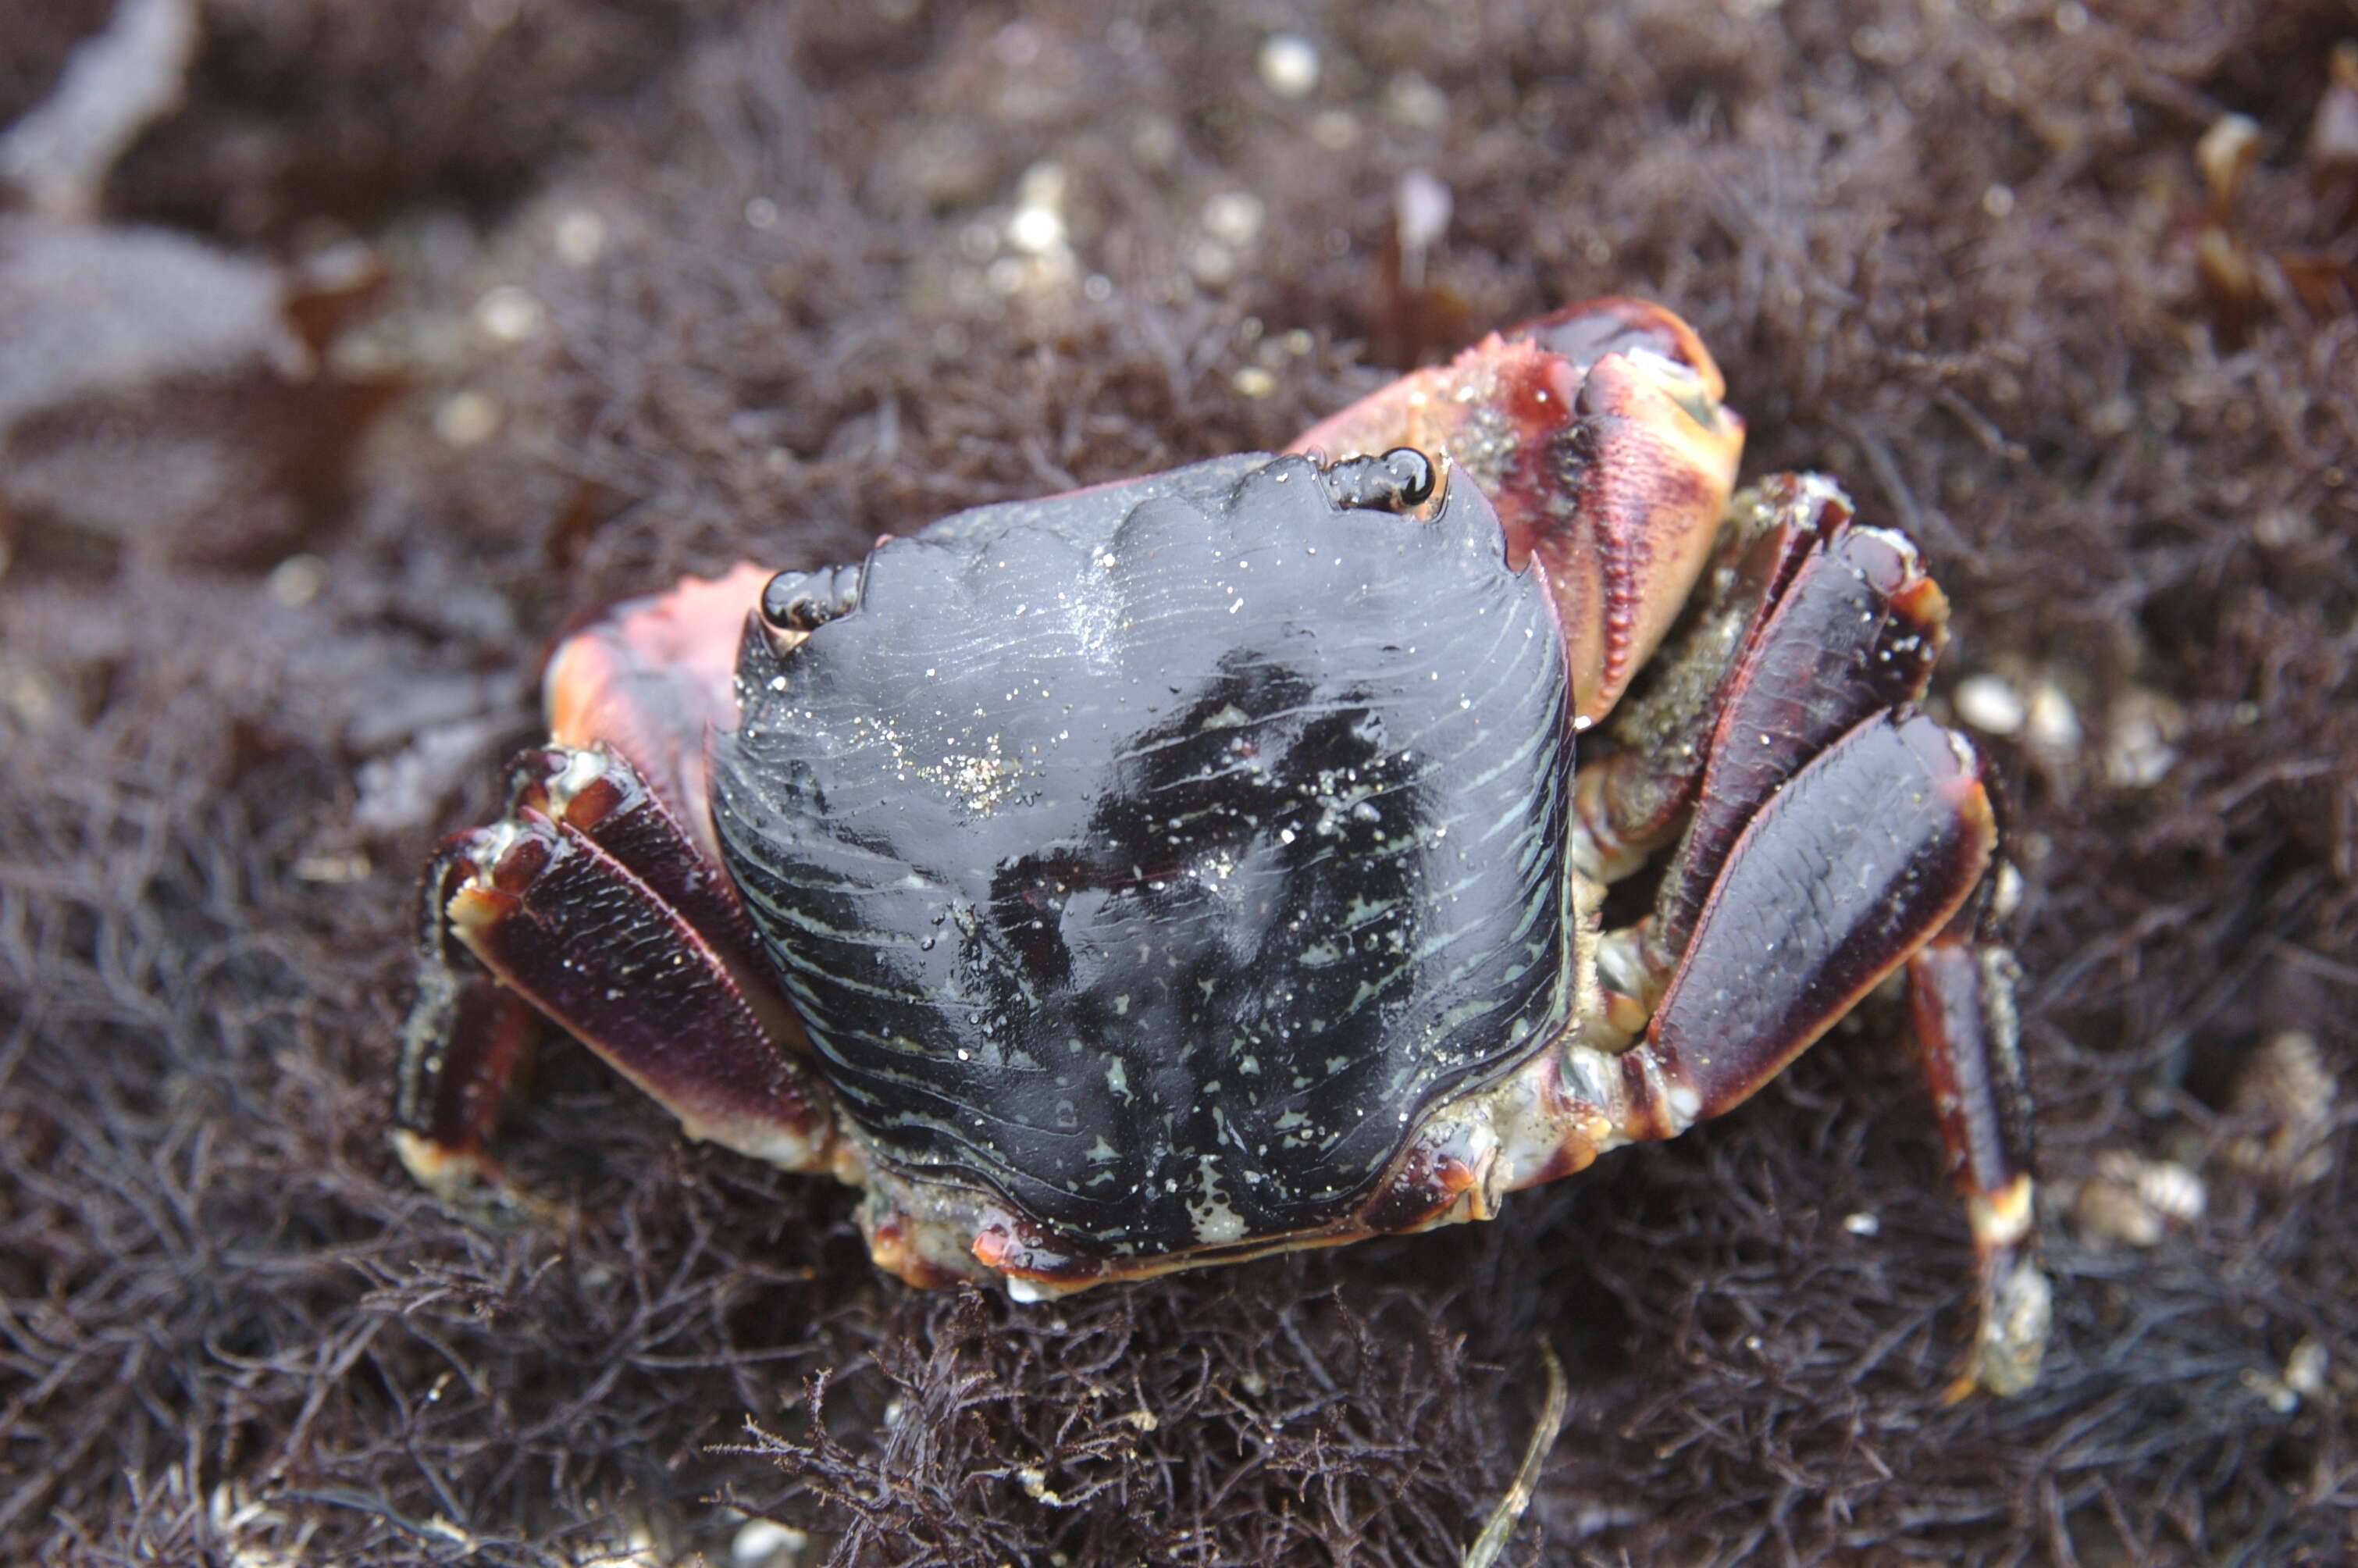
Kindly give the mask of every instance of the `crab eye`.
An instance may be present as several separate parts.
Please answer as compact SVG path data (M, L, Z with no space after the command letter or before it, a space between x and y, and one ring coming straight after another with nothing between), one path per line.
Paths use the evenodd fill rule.
M806 633L854 609L859 601L862 568L856 566L827 568L815 572L779 572L765 584L760 602L760 616L774 631Z
M1424 503L1434 492L1437 476L1434 462L1418 449L1399 446L1379 456L1364 456L1340 460L1320 469L1320 480L1331 498L1340 507L1404 512Z

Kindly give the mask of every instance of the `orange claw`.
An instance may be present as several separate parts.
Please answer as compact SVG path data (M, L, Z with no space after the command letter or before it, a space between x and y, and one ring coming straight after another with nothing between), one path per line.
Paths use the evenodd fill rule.
M685 578L665 592L634 598L611 606L560 641L543 676L544 706L555 745L581 748L601 741L627 758L661 800L680 816L707 855L718 860L718 846L710 827L704 750L708 730L731 730L738 720L732 681L740 636L773 572L750 563L740 563L717 579Z
M1579 724L1592 725L1608 713L1683 606L1711 552L1735 482L1745 427L1720 401L1725 384L1714 363L1687 324L1657 305L1609 297L1572 308L1485 340L1447 365L1422 370L1311 428L1289 449L1339 458L1407 445L1444 455L1488 495L1501 517L1510 565L1537 557L1552 588L1566 649Z

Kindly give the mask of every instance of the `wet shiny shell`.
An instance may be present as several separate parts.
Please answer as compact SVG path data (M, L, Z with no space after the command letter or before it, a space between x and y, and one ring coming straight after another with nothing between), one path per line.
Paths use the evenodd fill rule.
M1454 485L1432 518L1339 506L1306 460L1251 455L1060 498L974 510L874 550L860 573L814 573L817 629L782 656L751 633L739 667L742 726L717 745L715 814L730 868L830 1083L879 1155L906 1173L994 1189L1018 1215L1108 1255L1140 1255L1322 1228L1357 1206L1434 1101L1511 1069L1561 1027L1567 992L1564 828L1573 760L1562 654L1541 584L1505 568L1498 520L1472 484Z

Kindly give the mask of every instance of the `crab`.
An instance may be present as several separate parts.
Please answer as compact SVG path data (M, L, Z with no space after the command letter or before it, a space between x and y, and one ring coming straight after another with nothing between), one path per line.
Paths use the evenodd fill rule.
M864 1189L860 1219L877 1264L916 1286L996 1278L1016 1299L1494 1216L1506 1195L1729 1111L1898 973L1976 1250L1978 1325L1955 1390L2028 1387L2047 1333L2049 1288L2036 1263L2012 960L1994 934L2002 848L1984 760L1918 706L1945 633L1946 600L1903 533L1861 523L1833 481L1789 473L1735 489L1744 427L1696 334L1659 306L1605 298L1495 335L1315 426L1284 453L1234 456L1042 500L984 505L878 544L860 564L784 573L748 565L614 606L557 645L544 676L550 741L514 759L501 819L444 840L423 877L418 991L400 1055L395 1142L408 1169L449 1199L514 1202L491 1142L506 1087L541 1018L567 1030L679 1118L688 1136ZM1660 879L1639 919L1606 922L1607 892L1641 871Z

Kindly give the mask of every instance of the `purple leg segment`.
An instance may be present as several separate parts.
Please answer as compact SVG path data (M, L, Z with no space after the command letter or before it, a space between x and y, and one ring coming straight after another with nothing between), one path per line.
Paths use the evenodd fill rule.
M1650 921L1604 938L1597 1012L1613 1028L1646 1031L1618 1059L1625 1137L1662 1139L1735 1107L1790 1063L1887 976L1906 966L1915 1032L1956 1186L1965 1200L1981 1269L1980 1323L1969 1366L1955 1389L2016 1392L2033 1381L2047 1330L2048 1284L2033 1261L2027 1098L2015 1044L2011 958L1978 931L1999 839L1979 757L1963 737L1913 711L1945 636L1946 603L1904 535L1851 524L1848 504L1821 481L1773 480L1752 503L1770 513L1734 565L1737 602L1753 594L1758 608L1731 645L1733 622L1707 617L1663 656L1685 685L1641 697L1621 751L1582 779L1582 819L1608 876L1693 803Z
M514 766L512 810L499 824L449 839L429 871L420 945L420 994L406 1033L398 1110L404 1159L430 1184L449 1189L456 1177L498 1175L484 1149L531 1013L557 1021L678 1116L690 1133L792 1168L824 1168L831 1158L832 1118L823 1089L781 1040L795 1037L784 1007L744 981L752 944L732 894L627 762L600 750L527 752Z
M1911 957L1907 973L1914 1033L1934 1102L1953 1184L1966 1204L1977 1260L1980 1310L1976 1345L1951 1395L1960 1398L1977 1385L2004 1395L2022 1390L2034 1382L2051 1311L2051 1290L2035 1261L2029 1104L2018 1046L2013 989L2016 968L2010 952L1977 936L1971 905L1940 936Z
M1978 884L1995 849L1996 831L1974 756L1932 719L1877 716L1810 762L1757 812L1725 858L1725 867L1699 915L1691 944L1649 1026L1645 1048L1694 1098L1690 1120L1730 1109L1781 1068L1948 922Z
M1919 695L1944 637L1945 602L1905 536L1877 529L1847 528L1804 558L1729 679L1689 835L1660 899L1652 940L1664 954L1680 951L1738 836L1766 802L1812 757L1839 743L1864 716L1889 710Z
M538 1018L527 1002L490 977L469 953L453 944L444 909L469 871L463 856L464 834L446 841L428 865L419 892L418 994L406 1022L396 1089L395 1121L403 1160L428 1189L449 1195L477 1181L500 1186L501 1175L487 1149L506 1086L519 1069L538 1033Z

